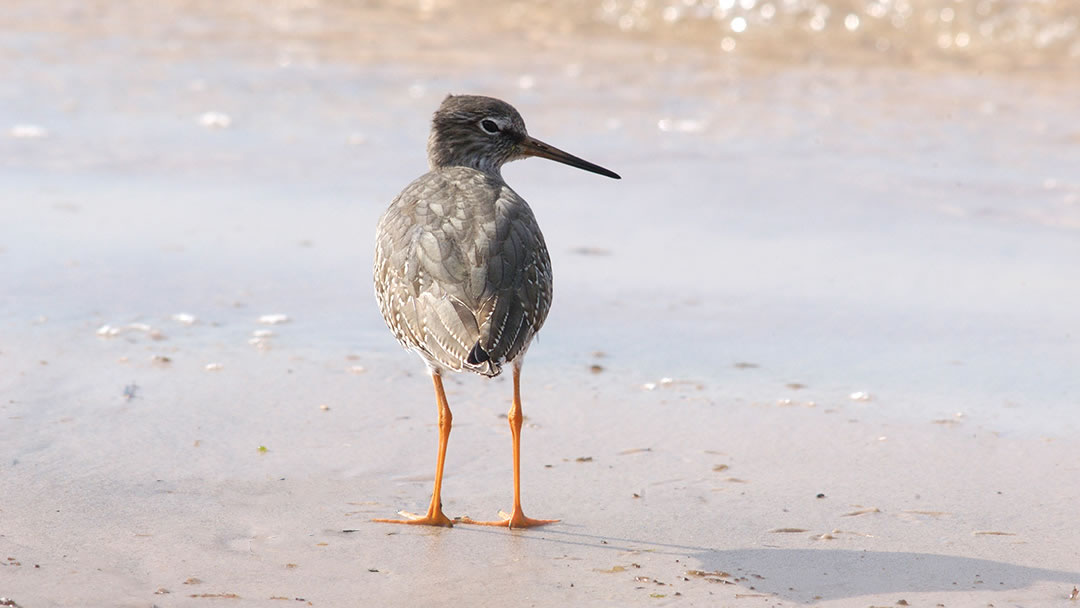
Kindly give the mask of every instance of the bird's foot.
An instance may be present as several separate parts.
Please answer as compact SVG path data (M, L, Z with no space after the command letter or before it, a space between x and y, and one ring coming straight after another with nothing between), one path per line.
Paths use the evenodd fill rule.
M419 515L403 511L397 512L405 519L383 519L379 518L371 520L372 522L414 525L423 525L449 527L453 527L453 522L444 514L440 508L433 511L429 511L426 515Z
M500 520L494 521L476 521L466 516L455 520L459 523L471 525L493 526L513 528L527 528L540 526L560 522L556 519L551 520L535 519L526 517L520 509L515 509L513 514L508 514L504 511L499 511Z

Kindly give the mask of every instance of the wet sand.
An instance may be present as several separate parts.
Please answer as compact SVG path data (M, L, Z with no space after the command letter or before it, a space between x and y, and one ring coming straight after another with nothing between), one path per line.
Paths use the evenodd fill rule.
M1080 402L1080 289L1073 261L1080 257L1080 137L1075 84L1051 74L831 65L814 67L717 58L692 45L574 32L538 38L491 16L492 37L477 45L457 15L418 21L413 9L392 3L378 10L164 3L125 12L104 3L17 3L0 10L7 76L0 86L0 411L0 594L21 606L390 605L686 605L691 606L1062 605L1080 578L1080 446L1075 411ZM534 135L623 174L618 183L537 159L509 165L503 175L533 205L547 238L556 275L555 306L525 365L523 482L526 513L563 522L538 530L397 528L368 521L427 506L436 449L434 396L419 360L398 348L379 318L369 283L374 221L400 188L423 171L427 118L446 92L492 93L517 105ZM452 377L446 380L453 418L443 506L449 515L489 519L510 504L509 378Z

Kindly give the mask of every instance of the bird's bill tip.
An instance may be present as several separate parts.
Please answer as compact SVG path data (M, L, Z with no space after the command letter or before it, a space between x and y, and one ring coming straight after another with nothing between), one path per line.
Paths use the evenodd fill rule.
M620 175L605 168L568 153L532 137L527 137L522 144L522 151L527 156L533 156L548 159L614 179L621 179Z

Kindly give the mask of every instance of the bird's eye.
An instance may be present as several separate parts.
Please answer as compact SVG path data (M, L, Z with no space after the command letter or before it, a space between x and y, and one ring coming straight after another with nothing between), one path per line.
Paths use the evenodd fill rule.
M481 128L487 133L494 134L499 132L499 128L498 124L494 121L490 119L485 119L480 122Z

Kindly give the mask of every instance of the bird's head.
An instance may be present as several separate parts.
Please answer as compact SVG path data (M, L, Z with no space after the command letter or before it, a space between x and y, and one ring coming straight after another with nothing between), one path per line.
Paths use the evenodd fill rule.
M501 166L507 162L532 156L546 158L585 170L618 179L618 175L604 168L562 151L528 135L524 122L515 108L506 102L491 97L464 95L448 95L434 114L431 133L428 142L429 163L434 168L453 166L465 166L499 176Z

